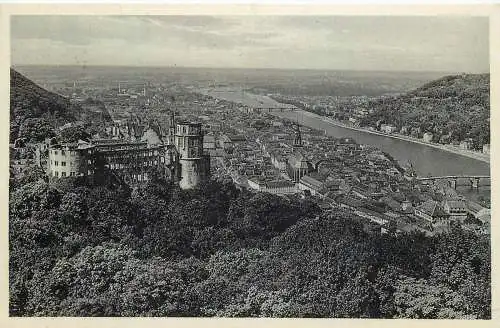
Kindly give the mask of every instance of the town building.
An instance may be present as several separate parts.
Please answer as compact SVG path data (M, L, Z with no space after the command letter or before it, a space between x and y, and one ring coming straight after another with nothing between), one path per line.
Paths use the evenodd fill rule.
M400 133L405 135L409 133L411 128L410 126L402 126L400 132Z
M459 147L464 150L471 150L473 146L472 138L471 140L470 138L465 140L461 141Z
M205 150L210 151L208 150L213 150L217 148L216 145L216 140L215 136L211 135L204 135L203 142L203 146Z
M448 218L448 214L442 208L439 203L433 200L427 200L427 201L416 207L414 211L415 216L424 220L432 224L442 221Z
M444 201L443 206L444 211L449 215L451 219L459 220L462 221L466 219L467 217L468 212L468 208L467 204L465 200L458 199L454 199L452 200L448 200Z
M475 202L469 201L467 203L467 212L471 215L480 220L484 223L485 222L489 222L489 217L491 214L491 210L487 208L485 208Z
M426 142L432 142L433 138L433 134L429 132L425 132L427 133L424 133L423 137L423 141Z
M299 180L298 187L299 189L304 191L306 190L310 192L312 196L319 194L321 194L320 193L324 187L324 183L323 182L318 180L313 177L306 175L302 177L301 176L300 182Z
M382 124L381 127L381 131L386 133L389 134L390 134L396 131L396 127L392 125L388 124Z
M282 195L293 194L297 193L298 191L294 183L290 181L284 180L275 180L267 181L256 178L258 177L255 177L247 179L247 183L250 188L256 191L270 193L278 195Z

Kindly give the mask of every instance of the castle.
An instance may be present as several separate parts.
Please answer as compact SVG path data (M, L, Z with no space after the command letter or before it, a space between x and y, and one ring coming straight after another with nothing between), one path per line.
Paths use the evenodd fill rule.
M192 122L176 122L172 114L168 131L164 132L158 124L150 124L149 129L139 128L138 124L129 123L120 128L115 126L111 128L113 135L120 135L118 139L93 139L89 142L81 141L76 143L51 145L48 150L48 174L53 178L61 178L79 176L91 176L100 170L108 170L118 175L129 183L139 183L149 180L152 171L160 172L174 181L183 189L189 189L208 179L210 175L210 156L204 153L203 144L203 134L200 123Z

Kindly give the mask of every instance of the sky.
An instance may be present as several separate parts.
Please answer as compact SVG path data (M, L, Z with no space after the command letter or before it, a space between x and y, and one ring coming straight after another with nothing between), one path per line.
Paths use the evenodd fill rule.
M489 72L489 18L452 16L409 16L405 17L383 16L11 16L11 64L16 65L84 65L213 67L370 70L465 72L472 73Z

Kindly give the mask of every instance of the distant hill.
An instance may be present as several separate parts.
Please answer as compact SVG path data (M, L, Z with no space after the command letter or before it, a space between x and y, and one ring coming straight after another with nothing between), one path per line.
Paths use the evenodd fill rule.
M490 74L464 74L462 75L450 75L427 83L413 91L408 93L408 95L438 99L457 98L458 100L462 100L470 102L472 101L471 105L482 105L486 107L489 107Z
M69 99L56 93L50 92L42 88L15 70L11 68L10 73L10 132L11 142L19 137L23 137L33 140L41 140L54 134L54 129L61 125L79 120L95 123L102 123L102 121L109 121L111 118L107 110L101 106L100 111L103 113L98 113L86 109L79 105L71 103Z
M425 132L433 133L433 141L443 143L456 143L471 138L475 149L481 150L483 144L488 144L490 139L490 100L489 93L490 87L489 74L464 74L447 76L430 82L402 95L390 97L380 97L369 102L367 108L371 113L361 121L361 126L371 126L376 127L377 122L395 125L397 130L402 133L421 138Z

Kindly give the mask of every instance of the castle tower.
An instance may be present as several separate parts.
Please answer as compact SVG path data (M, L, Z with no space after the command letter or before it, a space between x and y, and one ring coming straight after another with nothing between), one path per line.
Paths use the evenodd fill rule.
M48 161L48 173L50 177L58 178L73 177L87 175L94 173L94 161L92 157L93 150L91 146L84 142L81 145L77 144L59 144L50 146L48 152L49 156Z
M179 154L180 170L180 177L181 175L180 186L183 189L190 189L209 178L210 171L210 166L209 157L203 154L203 134L201 130L201 123L183 122L179 122L176 124L175 137L175 145Z

